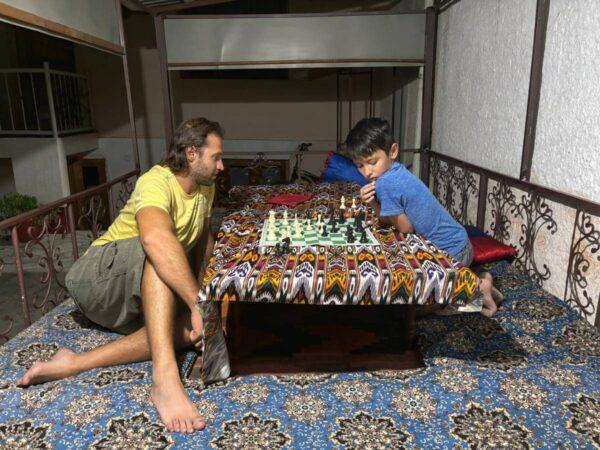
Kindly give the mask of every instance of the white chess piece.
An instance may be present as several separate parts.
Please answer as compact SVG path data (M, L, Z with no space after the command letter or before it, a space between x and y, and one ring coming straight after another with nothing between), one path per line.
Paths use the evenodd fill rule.
M283 215L283 223L284 225L288 225L288 215L287 210L284 210Z
M356 198L352 198L352 202L351 207L352 209L356 209Z
M345 198L342 194L340 201L340 205L339 209L343 210L346 209L345 200Z
M302 236L301 230L298 222L295 226L295 233L293 237L297 238L301 238Z
M274 224L275 222L275 212L274 210L270 210L269 213L269 222L270 224Z
M269 241L276 241L277 239L275 232L275 228L273 227L269 227L267 237Z
M322 223L321 219L322 217L321 213L318 213L317 216L317 226L320 226Z
M311 221L310 217L307 221L307 223L306 230L308 231L312 231L313 229L311 222Z

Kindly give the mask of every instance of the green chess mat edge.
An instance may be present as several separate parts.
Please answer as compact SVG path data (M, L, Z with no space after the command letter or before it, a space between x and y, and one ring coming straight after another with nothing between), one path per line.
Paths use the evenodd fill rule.
M333 233L329 232L329 224L328 227L329 236L325 237L319 236L315 225L316 221L312 220L313 230L308 231L310 238L307 240L306 219L300 219L302 231L305 233L301 238L293 238L295 230L293 225L294 219L288 219L292 233L290 247L321 246L359 246L380 245L368 227L365 227L367 238L367 242L363 243L360 242L360 233L355 232L355 242L349 243L346 239L345 232L346 224L337 225L343 227L344 231L340 231ZM260 247L274 247L277 243L282 244L278 234L278 240L273 241L268 239L268 230L269 220L265 218L261 233L261 238L259 244ZM276 232L282 228L283 219L276 219L275 224ZM354 219L349 217L346 222L353 223Z

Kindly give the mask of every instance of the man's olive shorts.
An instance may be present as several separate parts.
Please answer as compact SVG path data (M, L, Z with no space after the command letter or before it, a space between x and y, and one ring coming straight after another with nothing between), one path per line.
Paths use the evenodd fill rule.
M92 246L75 262L66 275L66 287L79 308L88 319L108 329L124 334L132 333L143 325L143 318L141 298L141 284L146 256L138 236L111 242L101 246Z

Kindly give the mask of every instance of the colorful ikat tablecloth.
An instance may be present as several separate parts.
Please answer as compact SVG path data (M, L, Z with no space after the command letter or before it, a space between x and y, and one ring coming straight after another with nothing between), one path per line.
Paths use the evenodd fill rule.
M204 275L199 301L234 301L321 304L426 304L431 303L465 305L478 296L478 278L472 271L464 267L423 237L413 234L404 235L391 228L381 227L369 208L360 204L359 186L353 183L323 183L314 185L236 186L230 192L230 199L237 200L240 208L225 217L218 233L213 255ZM294 213L326 216L334 208L339 208L341 195L347 199L347 205L356 197L357 210L366 212L367 224L377 241L377 245L292 247L289 253L282 254L259 246L264 221L272 208L280 215L285 208L292 217ZM309 193L314 195L306 202L293 208L267 204L266 199L285 193Z

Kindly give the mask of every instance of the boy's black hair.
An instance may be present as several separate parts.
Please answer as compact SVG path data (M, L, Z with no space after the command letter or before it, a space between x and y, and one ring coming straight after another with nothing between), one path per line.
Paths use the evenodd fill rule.
M390 125L387 120L380 118L364 118L355 125L349 133L342 149L343 154L349 158L355 161L361 158L365 158L381 148L388 156L394 142Z

